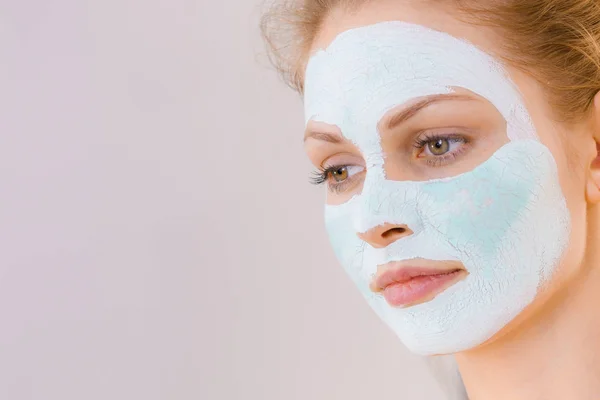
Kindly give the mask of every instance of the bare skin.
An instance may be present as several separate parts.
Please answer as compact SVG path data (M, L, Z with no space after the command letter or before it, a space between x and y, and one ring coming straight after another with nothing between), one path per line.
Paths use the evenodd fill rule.
M507 70L521 91L541 141L551 150L558 166L561 186L572 218L572 229L569 247L565 253L556 276L529 307L490 340L475 348L455 355L471 400L532 400L597 399L600 392L600 267L600 158L600 95L596 95L595 101L587 117L569 126L556 122L541 85L528 75L509 66ZM495 44L500 40L493 31L469 25L454 17L451 9L395 0L384 0L368 3L357 12L335 11L326 18L312 50L324 48L340 33L349 29L385 21L396 20L419 24L466 39L492 55L498 50ZM319 147L308 139L306 150L314 164L320 163Z

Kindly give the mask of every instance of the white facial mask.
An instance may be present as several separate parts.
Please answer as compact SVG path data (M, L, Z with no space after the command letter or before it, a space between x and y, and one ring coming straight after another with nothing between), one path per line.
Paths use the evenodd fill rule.
M362 192L342 205L326 206L326 226L337 257L373 309L413 352L425 355L454 353L479 345L494 335L534 299L541 285L551 277L567 245L570 232L570 216L559 184L556 164L549 150L540 142L518 91L499 62L467 42L421 26L399 22L386 22L347 31L339 35L326 50L317 51L309 61L305 76L305 121L313 120L335 125L360 149L366 162L367 170ZM386 179L384 161L377 125L386 112L417 97L452 92L451 87L465 88L489 100L506 120L509 143L501 147L488 160L469 172L448 178L425 181L394 181ZM371 291L368 287L380 264L414 258L461 261L470 274L428 302L406 308L393 308L382 296ZM375 249L356 235L387 222L407 225L414 234L398 240L384 248Z

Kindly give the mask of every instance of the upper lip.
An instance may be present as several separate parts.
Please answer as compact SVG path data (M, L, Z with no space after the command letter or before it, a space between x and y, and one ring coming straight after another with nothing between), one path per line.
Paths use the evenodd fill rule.
M390 262L379 266L376 274L370 285L370 289L374 292L381 292L388 286L395 283L402 283L407 282L416 277L422 276L446 274L461 270L465 270L461 263L456 261L437 261L421 259L413 259L404 261Z

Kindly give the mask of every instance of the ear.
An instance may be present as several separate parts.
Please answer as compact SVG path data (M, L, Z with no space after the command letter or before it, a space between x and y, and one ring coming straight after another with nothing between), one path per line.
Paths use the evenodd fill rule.
M591 163L589 169L586 186L586 198L589 203L600 203L600 91L595 96L592 106L593 108L592 112L593 126L593 137L596 149Z

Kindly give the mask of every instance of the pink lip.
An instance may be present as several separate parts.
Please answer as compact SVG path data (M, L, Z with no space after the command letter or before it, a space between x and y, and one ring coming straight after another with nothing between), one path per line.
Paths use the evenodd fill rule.
M390 305L398 307L404 307L421 303L433 299L434 297L462 279L466 276L466 270L463 268L455 267L455 263L449 268L420 267L404 265L406 263L391 263L384 266L387 269L377 277L370 288L375 292L383 292L383 296ZM432 264L439 262L430 262Z

